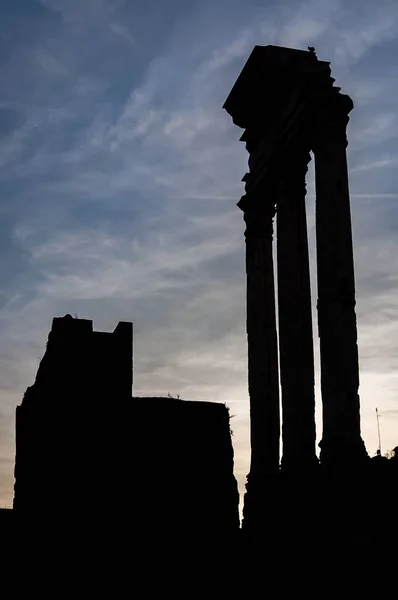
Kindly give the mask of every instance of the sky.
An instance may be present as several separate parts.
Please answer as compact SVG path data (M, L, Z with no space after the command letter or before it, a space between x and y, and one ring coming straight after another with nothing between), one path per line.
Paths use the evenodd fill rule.
M357 291L362 435L371 456L378 448L375 408L379 408L383 452L398 444L398 67L398 3L394 0L328 0L268 2L264 0L2 0L0 7L0 506L13 504L14 409L35 377L53 317L68 313L93 320L95 330L112 331L120 320L135 322L134 394L139 395L178 395L185 399L224 402L231 408L236 475L242 493L250 462L245 317L244 223L236 204L243 193L241 178L247 170L247 153L239 138L241 133L221 107L254 45L274 44L303 49L315 45L319 59L330 61L336 82L356 103L347 132ZM309 167L307 203L314 312L316 300L313 169ZM318 343L314 318L318 437L322 435Z

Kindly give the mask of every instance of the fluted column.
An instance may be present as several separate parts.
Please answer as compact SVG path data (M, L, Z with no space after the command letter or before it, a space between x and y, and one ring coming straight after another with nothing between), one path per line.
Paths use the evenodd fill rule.
M278 365L273 260L272 248L274 203L265 197L251 198L245 195L238 205L244 212L246 228L247 316L248 358L248 377L250 401L251 443L251 463L249 481L265 474L277 471L279 467L280 418Z
M318 323L320 342L322 403L323 407L323 432L321 462L330 464L337 461L366 456L360 432L360 416L358 391L359 381L353 250L346 152L347 143L346 128L349 120L348 114L353 108L352 100L348 96L337 94L325 102L315 115L314 137L313 148L315 156L316 184L316 237L317 243Z
M312 467L318 463L315 450L316 437L315 422L314 369L310 278L305 198L306 190L305 178L310 157L308 153L294 155L291 159L284 157L284 170L286 174L281 181L277 203L277 255L279 343L280 370L282 397L282 432L283 448L282 467L288 469L300 469Z

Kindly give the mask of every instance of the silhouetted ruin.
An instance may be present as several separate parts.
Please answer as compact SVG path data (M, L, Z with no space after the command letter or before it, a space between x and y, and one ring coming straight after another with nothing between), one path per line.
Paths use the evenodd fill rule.
M57 539L80 539L81 543L108 549L121 535L134 538L182 533L186 535L219 535L239 529L237 484L233 472L233 452L229 423L229 412L225 405L208 402L191 402L170 398L132 398L132 323L119 323L113 333L93 332L92 321L66 317L54 318L45 354L40 364L34 385L28 388L16 414L16 454L14 512L24 534L39 530L41 536L48 535L55 545Z
M68 507L68 514L73 506L86 504L91 509L109 501L103 496L104 474L106 470L107 487L112 479L113 462L108 447L118 433L117 420L122 418L123 408L131 398L132 382L132 323L119 323L113 333L95 332L91 320L75 319L67 315L62 318L54 318L45 353L40 363L34 384L26 390L22 403L16 410L16 449L14 509L24 514L57 511L62 507ZM116 429L112 431L112 423Z
M239 526L237 485L233 472L234 460L228 408L213 402L190 402L169 397L133 397L133 325L122 321L111 334L93 331L92 321L65 317L55 318L34 384L28 388L17 412L14 510L0 511L0 527L4 536L12 536L25 564L34 563L38 539L46 550L46 559L70 568L68 561L59 561L56 551L72 548L87 569L86 556L95 557L96 575L115 561L129 578L133 560L135 585L142 563L151 578L158 578L162 590L169 576L173 592L178 581L186 598L195 594L203 581L222 583L217 592L224 595L250 595L277 585L279 594L288 590L312 592L321 580L323 589L340 593L342 580L351 577L356 591L373 570L395 568L394 541L398 531L394 512L385 511L383 504L396 498L398 478L398 446L389 461L380 454L370 460L361 437L354 267L346 151L346 130L353 102L334 85L329 63L318 59L313 46L304 51L273 46L255 47L224 104L234 123L245 130L241 138L249 153L249 171L243 178L246 192L238 203L246 222L248 382L250 400L251 460L244 501L242 530ZM316 452L313 331L305 198L307 168L313 151L315 160L317 277L323 423L320 458ZM275 297L273 237L276 217L277 301ZM151 582L143 575L148 596ZM280 429L283 451L280 458Z
M310 555L301 547L304 538L315 554L310 561L322 573L323 568L336 568L341 575L345 552L355 555L348 571L353 574L355 558L363 568L365 555L374 548L374 527L363 523L369 518L372 501L376 496L369 458L360 434L359 380L353 252L346 152L347 143L346 130L353 104L349 96L342 94L331 76L330 63L318 60L313 47L306 51L273 46L256 46L233 87L224 105L236 125L245 130L241 137L249 154L249 171L243 178L246 193L237 204L244 213L246 246L248 369L251 435L251 464L246 487L243 528L247 535L263 545L267 538L268 554L293 568L305 570ZM306 189L305 179L311 150L315 159L316 206L317 305L320 345L323 430L319 465L315 445L314 362L309 265L305 201ZM276 221L278 338L277 332L273 258L274 217ZM280 432L279 381L281 386L283 456L279 458ZM314 549L319 541L319 526L323 532L321 553ZM265 560L257 545L253 559Z
M279 353L283 421L282 425L283 445L282 468L290 470L310 469L317 464L315 441L314 365L309 267L305 199L305 177L311 149L315 155L318 295L318 320L321 351L321 379L323 410L323 432L321 459L324 464L338 461L343 450L344 459L363 460L366 453L360 434L358 386L358 364L353 257L346 157L346 127L353 104L350 98L333 85L329 63L318 60L315 53L272 46L257 47L253 51L224 105L237 125L245 129L242 138L249 153L249 172L244 177L246 193L239 202L246 222L247 328L249 351L249 388L251 408L252 457L249 484L279 470L279 377L272 247L273 219L277 217Z

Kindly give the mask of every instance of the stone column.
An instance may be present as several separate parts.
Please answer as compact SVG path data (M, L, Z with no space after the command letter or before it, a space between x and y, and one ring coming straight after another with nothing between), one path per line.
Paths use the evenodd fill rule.
M244 196L238 205L244 212L246 228L247 316L248 358L251 436L251 464L248 484L259 477L279 470L279 449L280 427L279 389L274 279L272 246L274 203L265 198Z
M315 450L316 437L315 420L314 366L310 280L305 197L306 191L305 177L310 156L306 153L291 158L285 157L284 162L285 175L281 181L277 202L277 256L280 371L282 395L282 410L283 468L300 470L312 467L318 463Z
M353 251L346 151L347 144L346 129L349 120L348 114L353 108L352 100L348 96L337 94L323 101L322 108L316 109L315 118L313 148L315 156L316 182L316 238L317 242L318 324L320 341L322 402L323 406L323 438L321 444L321 462L325 464L336 464L366 457L366 451L360 435L360 419L358 390L359 380Z

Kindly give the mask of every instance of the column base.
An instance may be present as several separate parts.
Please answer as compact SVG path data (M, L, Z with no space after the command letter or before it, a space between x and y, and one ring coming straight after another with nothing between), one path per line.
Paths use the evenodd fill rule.
M267 539L274 539L276 546L292 538L293 533L299 529L304 523L306 528L311 528L311 522L316 522L317 502L317 489L319 485L320 470L318 466L299 470L280 470L274 473L259 475L249 475L244 500L242 529L255 537L267 535Z
M280 501L280 474L278 470L276 472L249 474L247 478L246 491L244 498L242 529L251 534L270 534L274 525L274 521L269 517L279 511Z
M340 470L343 471L354 468L358 469L368 464L370 459L365 447L364 443L361 437L354 439L348 439L342 436L336 436L324 439L318 444L321 449L320 458L320 463L323 468L330 469L334 471Z
M243 529L242 533L243 559L246 565L245 584L252 582L259 586L274 576L278 584L287 585L293 580L295 587L304 575L308 591L308 570L315 573L331 585L337 582L340 590L347 578L354 583L356 591L359 582L367 580L372 572L378 573L389 559L387 573L394 573L395 545L398 528L388 511L378 511L377 518L369 519L377 506L387 504L396 492L396 466L390 461L367 460L361 439L357 447L360 467L348 469L328 469L320 467L310 474L279 471L274 474L249 476L245 498ZM380 554L379 548L387 548L387 554Z
M315 453L313 455L297 459L296 460L282 456L281 466L281 470L288 473L307 474L313 473L319 466L319 460Z
M281 577L288 570L290 574L302 574L308 567L309 555L303 548L315 548L319 537L320 505L318 500L320 468L309 471L295 472L280 470L274 473L253 476L249 474L244 501L242 532L246 552L253 564L263 575L266 568L270 576L279 573ZM314 559L312 551L310 562L314 567Z

